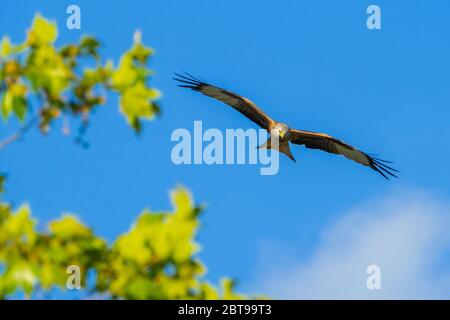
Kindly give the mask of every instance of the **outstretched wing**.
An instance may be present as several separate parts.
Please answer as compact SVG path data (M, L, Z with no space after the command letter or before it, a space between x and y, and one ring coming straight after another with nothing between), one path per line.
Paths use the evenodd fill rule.
M347 158L363 165L371 168L379 173L388 180L388 176L397 177L393 172L399 172L386 164L391 162L379 159L363 152L327 134L293 129L292 128L290 141L295 144L304 145L308 148L315 149L319 149L330 153L343 155Z
M186 73L186 75L174 74L179 78L172 78L175 80L181 82L180 87L189 88L202 93L207 96L214 98L229 105L254 122L264 129L269 130L274 125L274 121L269 117L252 102L248 99L226 90L209 84Z

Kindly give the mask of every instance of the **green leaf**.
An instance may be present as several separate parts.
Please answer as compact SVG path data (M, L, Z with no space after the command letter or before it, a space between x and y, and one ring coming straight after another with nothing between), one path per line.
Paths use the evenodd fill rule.
M27 48L27 44L25 42L21 44L17 45L13 45L10 41L9 37L8 36L4 36L0 42L0 58L6 58L11 55L16 54L18 54L22 52Z
M48 46L44 46L36 49L29 55L28 64L26 75L32 84L32 88L36 91L43 89L48 92L49 92L52 97L57 97L69 86L72 72L68 66L64 64L64 58L58 53L54 47Z
M27 104L26 100L22 97L15 97L13 101L13 108L14 112L19 119L19 120L23 121L25 118L26 113L27 109Z
M27 243L31 245L35 242L37 236L34 229L35 221L31 218L29 206L23 204L16 212L8 217L3 223L1 232L0 237L0 243L5 240L9 240L10 243L15 243L12 241L15 241L23 244Z
M42 15L37 14L34 19L31 29L29 31L27 41L28 44L34 46L51 45L56 41L58 33L56 23L47 20L41 16Z
M89 237L91 234L91 230L80 222L75 216L69 214L65 214L61 219L51 222L49 226L49 231L56 236L63 238L63 239L75 237Z
M25 117L27 109L27 102L26 98L27 88L24 84L18 83L16 83L11 86L10 91L12 92L13 96L13 110L16 115L19 119L19 120L23 121Z
M195 217L199 210L193 207L192 197L188 190L183 187L179 187L171 192L171 200L175 209L176 215L182 218L191 218Z
M140 83L127 89L122 95L120 101L120 110L125 116L130 125L135 126L135 121L143 118L146 119L152 119L156 113L156 109L153 104L152 101L159 97L159 92L155 89L147 88L144 84Z
M4 57L8 56L11 52L12 50L12 46L10 40L8 36L4 36L0 44L0 57Z
M2 280L10 293L14 292L15 290L19 288L23 289L25 293L29 296L32 292L38 280L34 269L32 266L24 261L20 261L15 264L10 266L6 271L4 276Z
M118 67L112 76L112 85L115 90L122 91L131 86L135 84L138 80L139 75L138 70L134 67L131 55L127 54L124 54L121 59Z
M136 43L130 51L131 56L137 61L142 64L146 64L148 62L148 58L155 52L150 48L145 46L140 43Z
M98 50L100 46L100 45L99 41L95 38L90 36L83 36L80 42L80 46L81 52L82 54L91 55L96 58L100 55L98 55Z
M1 112L2 116L6 121L10 115L13 111L20 120L23 120L25 117L27 109L27 104L26 95L27 89L25 85L20 83L13 83L4 94L2 99Z
M3 119L7 120L13 110L13 97L10 90L7 90L3 95L1 105L1 114Z
M127 287L127 294L129 298L133 299L142 300L151 298L154 299L159 299L159 300L168 298L164 293L161 286L159 286L153 281L147 278L143 277L139 277L132 280L130 284Z

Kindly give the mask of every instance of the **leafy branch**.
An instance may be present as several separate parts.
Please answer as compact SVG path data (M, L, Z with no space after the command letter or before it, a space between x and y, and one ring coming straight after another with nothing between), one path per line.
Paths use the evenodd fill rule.
M178 188L172 192L173 212L152 212L144 209L129 231L117 237L113 243L109 244L71 214L65 214L62 218L50 222L46 231L36 231L36 220L32 217L30 208L25 204L15 211L6 203L0 203L0 271L0 298L6 298L15 293L22 292L29 296L50 293L55 287L65 290L68 277L66 270L69 265L78 265L82 273L82 286L86 288L88 271L96 271L96 279L90 290L86 290L86 294L94 294L115 299L240 299L245 297L235 293L232 280L223 278L221 291L202 279L206 269L196 255L200 246L194 241L199 225L198 217L201 211L200 207L194 205L190 195L184 188Z
M136 33L132 47L122 55L117 66L111 61L103 62L99 55L100 43L95 37L83 36L80 41L57 48L55 44L58 36L57 24L48 20L37 14L23 43L14 45L6 35L0 42L0 114L5 121L14 116L23 123L31 110L33 97L38 101L37 116L33 117L17 132L0 141L0 150L20 138L36 124L43 133L47 133L54 122L64 117L70 116L80 120L82 127L86 128L92 111L105 104L108 93L118 94L120 103L119 109L130 126L137 132L141 132L142 120L150 120L160 111L157 102L160 92L148 85L152 72L147 66L150 58L154 54L153 50L142 44L140 33Z

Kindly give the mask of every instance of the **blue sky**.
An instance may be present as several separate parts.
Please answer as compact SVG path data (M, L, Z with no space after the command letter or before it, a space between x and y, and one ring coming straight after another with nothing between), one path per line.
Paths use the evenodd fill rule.
M221 275L238 278L242 292L262 291L263 275L278 268L277 262L308 264L321 249L325 229L332 227L356 207L400 195L398 202L408 202L419 190L437 201L441 209L450 198L449 142L450 96L450 50L448 17L449 1L224 1L110 1L39 1L3 0L0 4L0 34L9 34L14 42L21 42L35 12L57 21L60 27L59 44L78 39L81 34L91 34L100 38L104 45L102 54L115 60L131 45L133 31L141 28L144 42L157 51L151 65L156 72L152 85L162 91L162 116L153 122L147 123L141 137L136 137L119 114L116 99L110 99L107 106L96 111L87 135L91 148L87 150L77 147L56 128L45 138L36 131L0 154L1 170L10 173L5 199L17 205L27 200L41 223L45 223L68 211L77 214L100 234L110 240L125 231L143 208L170 209L168 191L181 183L191 190L197 202L207 204L198 241L203 245L200 256L208 267L208 279L216 282ZM172 131L177 128L192 128L194 120L202 120L204 128L257 128L254 124L230 108L204 96L178 88L171 78L173 73L186 70L249 98L274 118L288 123L295 128L327 132L364 150L394 161L401 172L400 179L389 182L370 170L339 157L298 147L292 148L297 164L282 156L278 175L260 177L258 166L175 166L170 159ZM82 30L76 31L65 29L66 7L71 4L80 5L82 14ZM380 5L382 12L382 30L366 29L366 9L370 3ZM449 269L450 261L445 248L433 268L424 272ZM0 136L6 135L18 125L12 122L0 127ZM397 211L384 210L381 215L387 225ZM443 208L438 214L446 221L449 211ZM410 209L395 205L403 214ZM432 239L431 245L440 244L439 239Z

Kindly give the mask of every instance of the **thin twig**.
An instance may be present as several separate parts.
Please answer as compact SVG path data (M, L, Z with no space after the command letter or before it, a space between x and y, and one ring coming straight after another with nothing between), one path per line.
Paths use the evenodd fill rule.
M29 121L16 132L8 137L0 141L0 151L1 151L6 147L12 143L19 139L34 126L39 118L39 116L38 115L34 115Z

